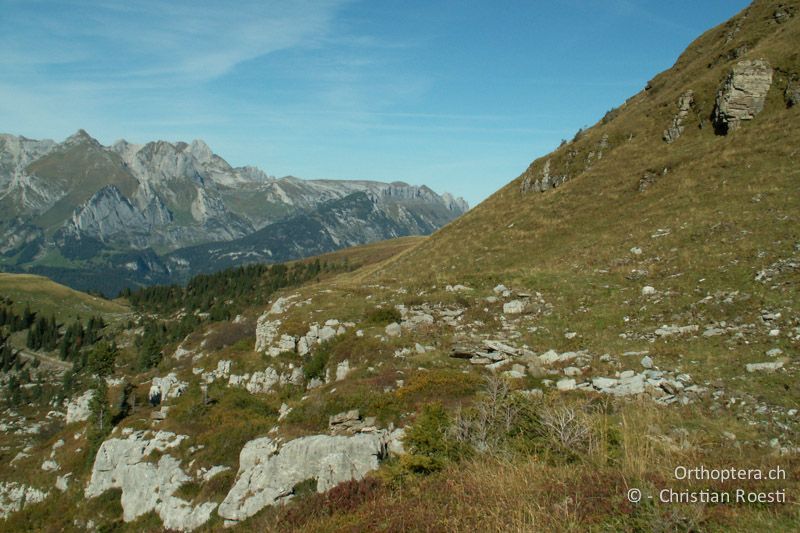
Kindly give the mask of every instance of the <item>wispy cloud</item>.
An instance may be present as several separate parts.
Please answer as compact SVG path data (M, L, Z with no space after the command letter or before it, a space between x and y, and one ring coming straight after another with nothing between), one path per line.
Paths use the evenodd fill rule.
M179 0L171 2L140 0L136 2L104 1L25 1L9 0L0 27L2 31L0 64L19 68L40 65L71 64L68 74L85 77L123 77L193 82L212 79L228 72L239 64L277 51L299 46L313 46L321 39L326 38L335 14L348 0L246 0L233 3Z

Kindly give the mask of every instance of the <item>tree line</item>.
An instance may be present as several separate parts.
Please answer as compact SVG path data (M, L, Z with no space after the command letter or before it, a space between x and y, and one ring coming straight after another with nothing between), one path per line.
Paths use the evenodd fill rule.
M144 313L166 314L184 310L190 313L207 313L211 321L229 320L245 307L267 303L273 293L282 288L294 286L316 279L324 273L350 270L348 261L338 262L320 261L318 258L312 261L270 265L257 264L227 269L213 274L203 274L193 277L185 286L175 285L145 287L134 291L125 288L119 296L127 298L136 310Z

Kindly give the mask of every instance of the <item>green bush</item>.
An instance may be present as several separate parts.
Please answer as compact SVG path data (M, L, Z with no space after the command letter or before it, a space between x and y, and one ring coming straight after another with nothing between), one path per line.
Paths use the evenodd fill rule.
M303 370L306 380L310 380L316 378L322 378L331 355L333 341L327 341L319 345L311 357L307 364L304 365Z
M402 319L401 313L394 307L378 307L367 313L366 320L369 324L383 325L387 325L393 322L400 322Z
M116 358L118 354L117 344L101 341L92 348L88 355L87 365L88 371L102 377L113 374Z
M401 457L401 464L404 470L414 473L425 474L441 470L448 462L458 459L463 453L462 447L454 441L448 438L447 433L451 423L451 419L442 405L437 403L424 406L422 411L411 426L407 429L404 439L404 444L408 453Z

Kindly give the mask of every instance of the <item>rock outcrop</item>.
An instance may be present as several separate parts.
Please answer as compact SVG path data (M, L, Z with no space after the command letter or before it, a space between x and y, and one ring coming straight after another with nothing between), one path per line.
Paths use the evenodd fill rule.
M787 107L792 107L796 106L800 104L800 80L797 79L793 79L788 82L787 87L785 91L785 99Z
M536 179L527 179L523 182L522 189L523 192L533 191L538 192L543 192L550 189L558 187L568 180L568 176L565 174L553 175L550 174L551 168L550 160L547 160Z
M317 435L295 439L279 447L278 443L266 436L246 443L240 454L240 462L236 482L219 507L218 514L230 525L249 518L268 505L274 505L292 496L293 489L298 483L310 479L316 479L318 492L324 492L344 481L363 478L367 473L378 468L379 461L386 453L388 440L387 431L379 431L372 433L361 433L351 436L339 436Z
M65 421L68 424L86 421L91 416L90 404L96 392L94 389L90 389L80 396L76 397L68 403Z
M304 379L304 375L301 367L295 366L289 363L287 371L281 373L272 367L268 367L262 371L258 371L241 375L231 374L228 378L228 385L234 387L243 387L252 394L262 394L271 392L276 385L284 385L288 384L301 385Z
M682 134L684 130L684 121L689 114L690 111L694 102L694 94L692 90L688 90L681 95L678 101L678 110L675 116L673 117L671 125L663 132L663 140L669 144L675 142Z
M157 377L153 378L151 386L149 390L148 399L152 405L157 405L162 401L168 399L173 399L178 397L188 388L188 383L178 379L177 375L173 372L163 377Z
M14 482L6 482L0 482L0 518L4 518L10 514L18 511L28 504L42 502L48 495L48 493L29 486Z
M724 81L717 94L713 118L715 128L717 132L724 135L737 129L743 121L751 120L763 110L767 93L772 83L773 69L765 59L747 60L737 63Z
M126 439L109 439L103 443L97 453L89 482L84 492L87 498L96 497L111 489L122 489L121 501L124 521L130 522L151 511L155 511L163 522L165 528L183 531L193 530L208 521L217 504L210 502L196 506L174 495L177 490L192 479L181 469L180 461L165 452L178 447L188 437L168 432L159 432L151 436L150 432L139 431L129 433ZM153 452L163 453L157 462L148 460Z

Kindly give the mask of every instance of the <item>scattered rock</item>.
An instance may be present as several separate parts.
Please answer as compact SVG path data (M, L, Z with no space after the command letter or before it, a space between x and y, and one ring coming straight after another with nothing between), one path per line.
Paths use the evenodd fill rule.
M640 363L644 369L651 369L654 367L654 363L651 357L647 356L645 356L641 359Z
M5 518L10 514L18 511L28 504L42 502L47 498L48 493L35 488L11 481L10 482L0 481L0 518Z
M657 292L655 288L651 286L644 286L641 290L641 294L644 296L651 296L656 294Z
M784 363L781 361L777 361L775 362L767 362L747 364L746 367L747 372L751 373L761 371L772 372L782 368Z
M783 351L779 348L774 348L769 350L768 350L765 355L769 357L775 357L779 356L783 354Z
M576 379L566 378L558 381L556 385L557 390L564 392L565 391L571 391L576 389Z
M520 314L524 312L526 308L526 303L521 300L513 300L508 302L503 305L503 314Z
M48 459L43 462L40 469L47 472L51 472L59 470L60 468L59 464L54 460L52 459Z
M385 332L387 336L392 337L398 337L401 335L402 331L400 324L393 322L385 327Z
M713 117L715 128L718 133L724 135L735 130L740 126L742 121L751 120L763 110L767 93L772 83L773 70L767 61L760 59L741 61L734 66L718 91Z
M510 379L519 379L524 378L526 374L525 367L520 364L514 364L510 370L503 372L503 376Z
M504 285L500 284L493 288L493 292L497 295L500 296L507 297L511 295L511 291Z
M669 325L663 325L654 331L655 335L661 337L671 336L675 335L679 335L696 332L699 330L699 326L695 325L679 326Z
M655 184L661 176L666 176L670 170L665 166L660 172L652 169L647 170L639 180L637 187L638 192L643 192ZM651 237L656 238L668 234L668 232L663 234L657 234Z

